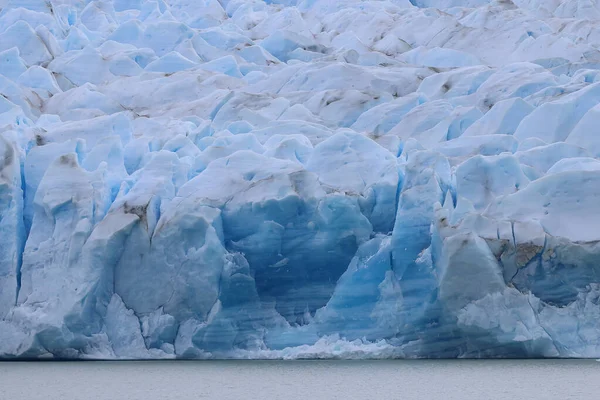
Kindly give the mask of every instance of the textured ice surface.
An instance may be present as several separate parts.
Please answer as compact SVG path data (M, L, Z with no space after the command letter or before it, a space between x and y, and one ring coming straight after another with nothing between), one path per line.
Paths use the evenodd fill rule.
M600 34L600 2L593 0L370 0L197 0L0 0L0 358L214 358L509 357L600 357Z

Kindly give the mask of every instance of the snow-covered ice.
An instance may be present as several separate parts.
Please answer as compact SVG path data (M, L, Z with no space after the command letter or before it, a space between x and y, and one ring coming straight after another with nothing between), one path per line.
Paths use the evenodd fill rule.
M600 0L94 0L0 0L0 358L343 358L422 357L600 357Z

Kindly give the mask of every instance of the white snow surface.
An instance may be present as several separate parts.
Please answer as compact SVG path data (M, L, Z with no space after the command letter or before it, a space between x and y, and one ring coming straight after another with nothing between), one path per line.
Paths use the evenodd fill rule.
M368 358L411 357L600 357L600 0L0 0L0 358Z

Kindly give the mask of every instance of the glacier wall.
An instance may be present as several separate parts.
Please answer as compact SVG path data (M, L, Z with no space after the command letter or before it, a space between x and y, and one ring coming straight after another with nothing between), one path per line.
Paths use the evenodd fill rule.
M0 358L116 358L481 357L600 357L600 41L600 0L342 0L0 0Z

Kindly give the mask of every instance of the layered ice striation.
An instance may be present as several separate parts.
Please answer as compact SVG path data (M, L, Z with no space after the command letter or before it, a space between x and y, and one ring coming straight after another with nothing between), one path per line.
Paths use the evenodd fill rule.
M283 0L0 0L0 358L131 358L600 357L600 93L600 2L593 0L383 0L379 1Z

